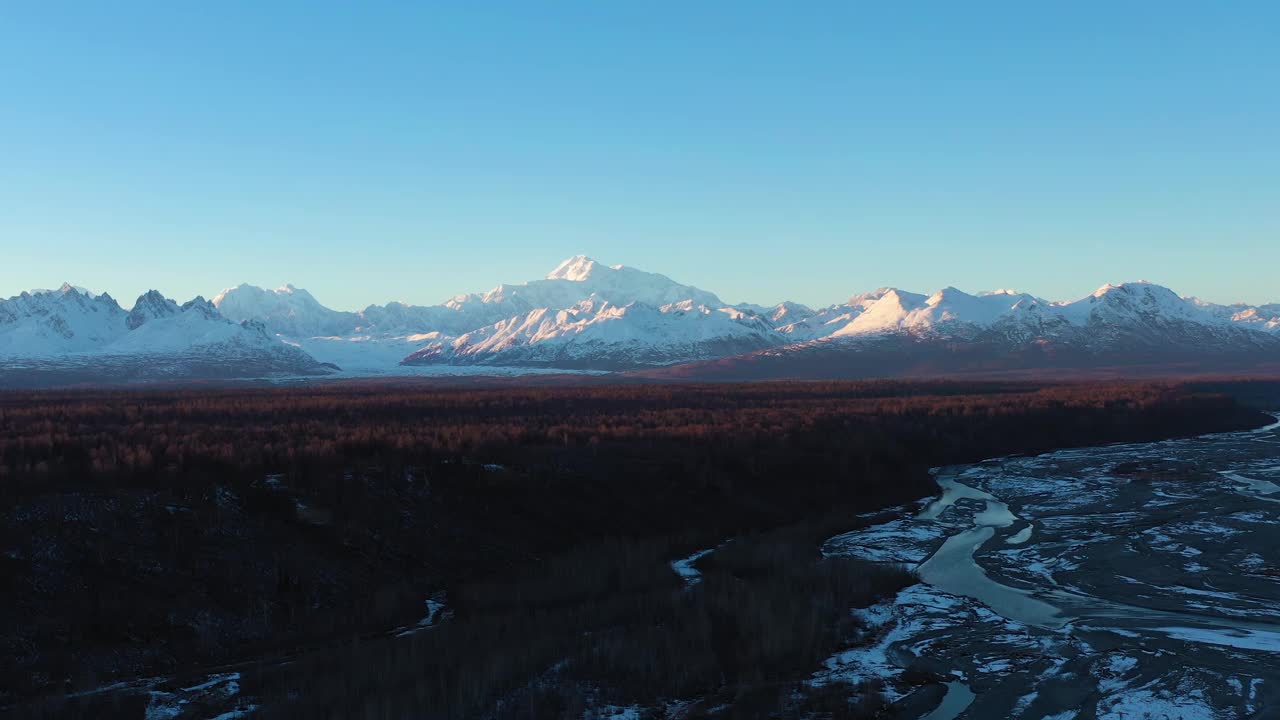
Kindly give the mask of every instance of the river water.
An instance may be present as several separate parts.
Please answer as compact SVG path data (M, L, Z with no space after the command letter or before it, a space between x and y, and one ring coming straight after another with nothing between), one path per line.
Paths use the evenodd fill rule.
M863 613L875 636L869 645L833 657L819 678L884 679L889 699L905 699L918 690L902 680L901 671L910 666L938 674L946 684L945 700L925 715L932 720L958 718L1179 718L1235 718L1280 716L1280 424L1259 430L1161 442L1066 450L1033 457L1015 457L935 470L941 494L918 508L904 508L898 520L830 539L823 552L913 566L922 581L891 602Z

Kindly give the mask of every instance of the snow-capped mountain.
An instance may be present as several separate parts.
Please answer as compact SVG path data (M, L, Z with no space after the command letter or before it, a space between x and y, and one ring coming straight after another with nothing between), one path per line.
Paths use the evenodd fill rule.
M1008 291L973 296L950 287L928 296L887 288L851 298L847 303L822 310L801 321L779 328L781 332L804 340L719 362L681 368L675 376L747 379L778 377L853 377L1053 370L1108 370L1116 374L1157 372L1157 366L1171 373L1280 367L1280 336L1255 319L1256 309L1231 311L1191 299L1181 298L1169 289L1146 282L1105 286L1079 301L1060 303Z
M684 301L713 308L725 307L719 298L712 293L678 283L663 275L638 270L620 265L606 266L586 256L580 255L565 260L542 279L515 285L502 284L484 293L457 295L443 304L467 318L498 320L513 317L542 309L558 310L571 308L586 300L600 301L617 306L637 303L654 307L661 307Z
M931 295L924 295L886 287L872 292L853 296L847 302L804 315L797 314L792 321L779 327L780 331L797 340L809 340L833 337L844 337L902 332L915 333L963 332L993 325L1005 317L1026 314L1034 307L1049 304L1030 295L1009 291L972 295L950 286Z
M519 284L501 284L486 292L455 295L437 306L415 306L397 302L369 306L359 312L338 312L322 306L309 292L287 284L273 291L244 284L221 292L212 301L225 316L234 320L255 319L263 321L272 332L291 338L363 335L392 337L436 331L458 336L494 323L541 309L566 310L589 298L617 305L639 303L659 307L686 300L711 307L723 307L723 303L712 293L674 282L668 277L619 265L608 267L580 254L561 263L542 279Z
M265 324L272 332L289 337L301 337L343 335L352 332L359 324L359 317L356 313L336 311L323 306L309 292L287 284L275 290L267 290L246 284L226 289L214 296L212 303L223 316L233 321L256 320Z
M732 307L765 318L777 327L796 322L814 315L814 310L802 304L789 301L784 301L773 306L765 306L752 303L740 303Z
M119 377L253 377L339 373L345 376L454 373L471 367L476 374L546 370L614 372L671 368L663 377L839 377L1074 368L1148 368L1162 364L1188 371L1280 366L1280 305L1215 305L1146 282L1106 285L1082 299L1062 303L1011 290L969 294L951 286L928 295L886 287L816 310L796 303L727 305L714 294L656 274L575 255L540 279L452 297L438 305L418 306L394 302L353 312L329 309L307 291L288 284L272 291L244 284L181 305L155 291L143 294L127 312L113 299L67 285L57 291L34 291L0 302L0 379L56 367L75 377L110 372Z
M126 317L126 327L130 330L135 330L149 321L171 317L180 313L181 309L175 301L166 298L157 291L151 290L138 298L133 307Z
M1227 319L1244 326L1265 331L1280 333L1280 303L1255 306L1251 306L1243 304L1217 305L1194 298L1189 298L1197 307L1222 319Z
M257 378L278 375L310 375L330 371L305 353L269 334L260 322L249 320L239 324L222 317L211 303L199 297L181 305L153 290L141 295L128 312L107 294L95 295L67 284L57 291L28 292L0 302L0 386L63 384L77 382L116 382L188 378Z
M1240 306L1215 306L1192 299L1181 298L1169 289L1146 282L1106 285L1078 302L1052 302L1024 293L1008 290L972 295L950 286L928 296L887 287L851 298L848 302L822 309L777 329L797 340L905 333L922 336L937 335L964 336L983 330L1001 330L1018 338L1063 335L1086 329L1100 338L1110 328L1120 332L1166 333L1176 326L1191 325L1220 330L1224 327L1267 329L1267 319L1256 317L1259 309Z
M108 295L93 295L65 283L60 290L37 290L0 301L0 357L55 357L70 353L87 351L113 342L128 331L125 311Z
M564 261L539 281L499 285L488 292L457 295L438 306L375 305L340 321L348 325L341 334L298 336L299 317L335 318L309 304L301 311L292 298L311 296L291 286L273 292L290 300L288 313L273 309L280 303L259 301L260 310L241 314L262 319L268 327L318 358L349 369L384 369L397 355L405 367L462 366L621 370L680 364L763 351L765 355L792 358L816 342L866 353L873 346L881 352L896 339L909 339L913 348L929 342L965 343L1010 352L1022 346L1086 353L1100 358L1108 352L1177 345L1180 353L1188 347L1247 349L1252 352L1271 343L1251 331L1274 331L1276 324L1264 308L1222 307L1184 298L1149 282L1105 287L1076 302L1052 302L1027 293L1003 290L972 295L950 286L927 296L890 287L854 296L843 303L815 310L796 303L726 305L715 295L656 274L576 256ZM330 334L339 323L322 326Z
M618 265L608 267L584 255L563 261L542 279L519 284L501 284L486 292L457 295L436 306L415 306L397 303L371 305L357 313L339 313L319 305L310 294L289 284L273 291L244 285L221 292L213 301L220 311L235 319L258 319L271 331L320 360L351 370L391 372L403 361L406 366L445 364L608 370L668 364L743 352L776 345L784 340L765 319L725 305L716 295L657 274Z
M405 358L404 365L419 365L443 362L469 364L527 365L581 369L608 370L670 364L731 355L778 345L782 338L763 318L728 307L712 307L689 299L659 307L635 301L619 306L594 295L558 312L542 307L449 340L442 337Z

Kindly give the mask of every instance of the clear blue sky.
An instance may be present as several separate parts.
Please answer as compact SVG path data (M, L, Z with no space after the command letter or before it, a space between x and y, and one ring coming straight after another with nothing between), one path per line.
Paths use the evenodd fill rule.
M273 287L290 281L343 310L393 299L432 304L452 294L536 278L573 253L657 271L719 293L727 300L831 302L884 284L925 291L951 284L971 291L1012 286L1055 299L1078 298L1104 282L1144 278L1217 301L1280 301L1280 5L1273 2L888 3L620 2L51 2L0 4L0 296L67 281L110 292L126 304L150 286L182 299L243 282Z

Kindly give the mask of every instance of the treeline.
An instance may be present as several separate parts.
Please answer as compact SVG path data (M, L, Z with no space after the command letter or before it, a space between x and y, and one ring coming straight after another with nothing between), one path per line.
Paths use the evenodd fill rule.
M297 473L360 461L403 465L468 454L512 457L537 447L597 448L602 443L642 444L646 441L731 442L747 445L784 436L826 433L833 426L861 430L874 426L891 435L921 427L962 429L977 438L998 415L1043 416L1070 411L1074 422L1115 426L1137 415L1154 430L1153 422L1178 423L1168 412L1214 402L1215 398L1192 396L1174 384L1041 387L1029 384L975 383L909 383L882 381L859 383L778 383L741 385L617 386L569 388L464 390L396 389L374 386L161 393L0 393L0 489L9 494L52 481L148 480L155 476L179 476L207 469Z
M318 697L353 716L454 708L438 717L472 717L488 701L526 692L552 703L545 686L532 685L549 654L515 652L510 637L611 672L619 698L673 696L695 685L701 693L775 688L841 638L774 643L767 678L723 665L735 656L704 644L749 650L750 622L732 619L731 607L757 608L712 577L695 593L682 593L666 561L724 540L823 518L822 531L848 530L853 516L930 494L929 466L1071 445L1144 440L1257 425L1260 417L1228 397L1171 384L1068 385L872 382L460 389L366 385L178 392L0 393L0 703L85 690L121 677L178 673L209 665L302 652L317 667L305 693L283 686L301 679L262 681L261 691L282 703ZM417 620L427 596L447 591L457 627L433 639L349 647L349 641ZM833 627L821 595L835 605L874 597L837 579L861 571L822 566L829 587L808 605L779 586L754 593L794 605L810 629ZM424 658L470 658L482 670L465 676L426 673ZM597 588L568 598L546 594L545 584L566 561L575 570L562 586ZM585 660L582 633L590 631L602 656ZM795 584L814 588L807 563L797 563ZM600 687L610 683L579 671L572 683ZM406 659L412 663L394 675L382 665ZM675 654L688 658L686 670L670 671ZM516 607L496 605L495 597L522 598ZM377 690L394 676L397 692ZM640 667L619 664L629 652ZM638 590L626 578L648 578Z

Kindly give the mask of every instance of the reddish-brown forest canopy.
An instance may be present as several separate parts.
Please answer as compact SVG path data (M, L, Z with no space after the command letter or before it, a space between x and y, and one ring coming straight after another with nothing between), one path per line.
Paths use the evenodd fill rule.
M90 478L120 474L181 474L189 468L215 467L285 472L326 463L348 464L354 459L425 459L471 454L518 455L521 448L598 446L603 443L710 441L746 445L814 431L944 426L1015 415L1049 417L1057 413L1139 413L1156 407L1175 410L1226 404L1226 399L1193 394L1170 383L1042 386L994 383L817 382L732 385L628 386L477 390L359 387L172 392L14 393L0 394L0 478L20 485L49 476Z

